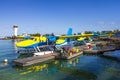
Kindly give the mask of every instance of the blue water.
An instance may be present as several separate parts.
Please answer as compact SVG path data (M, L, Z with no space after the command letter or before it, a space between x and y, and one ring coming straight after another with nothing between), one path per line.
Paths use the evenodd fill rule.
M33 65L26 67L22 67L16 66L11 62L19 56L18 52L17 54L16 52L17 48L14 46L14 42L10 40L0 40L0 80L120 80L120 59L119 61L120 56L120 52L119 50L112 52L104 53L107 54L108 54L117 58L119 60L104 57L98 56L84 55L74 58L70 60L52 60L48 62ZM8 60L8 64L4 64L3 61L6 57Z

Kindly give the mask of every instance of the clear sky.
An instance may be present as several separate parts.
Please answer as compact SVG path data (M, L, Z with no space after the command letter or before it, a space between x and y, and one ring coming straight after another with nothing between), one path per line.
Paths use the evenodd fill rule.
M73 28L73 32L83 32L87 30L88 31L98 31L107 30L120 29L120 0L0 0L0 37L9 36L13 35L13 25L19 25L18 34L27 33L38 33L36 32L43 34L48 33L52 33L59 34L66 33L68 28L71 27Z

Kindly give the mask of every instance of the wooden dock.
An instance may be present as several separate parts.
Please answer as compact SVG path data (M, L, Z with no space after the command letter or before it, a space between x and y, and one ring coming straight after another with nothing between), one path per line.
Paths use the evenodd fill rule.
M59 59L70 59L78 56L83 54L83 51L80 51L82 52L71 54L73 55L67 56L57 56L54 58Z
M53 59L55 59L55 56L51 55L44 55L42 56L35 56L26 58L18 59L13 60L13 61L16 65L23 66L27 66L38 63L47 61Z
M115 51L117 49L113 48L111 49L100 50L96 50L88 49L83 51L84 54L103 54L104 52Z

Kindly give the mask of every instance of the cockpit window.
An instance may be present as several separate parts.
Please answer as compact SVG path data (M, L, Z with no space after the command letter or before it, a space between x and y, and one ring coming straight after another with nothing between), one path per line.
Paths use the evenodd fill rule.
M44 48L40 48L39 47L40 51L45 51Z
M46 51L50 51L49 47L45 47L44 50Z
M32 40L34 40L34 38L29 38Z
M50 51L49 47L43 47L38 49L40 49L40 51Z
M37 41L36 37L35 39L34 37L34 41Z

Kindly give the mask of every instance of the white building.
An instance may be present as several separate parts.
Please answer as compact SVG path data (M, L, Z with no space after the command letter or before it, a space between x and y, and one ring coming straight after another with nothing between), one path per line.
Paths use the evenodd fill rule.
M13 26L14 34L14 36L17 36L18 26Z

